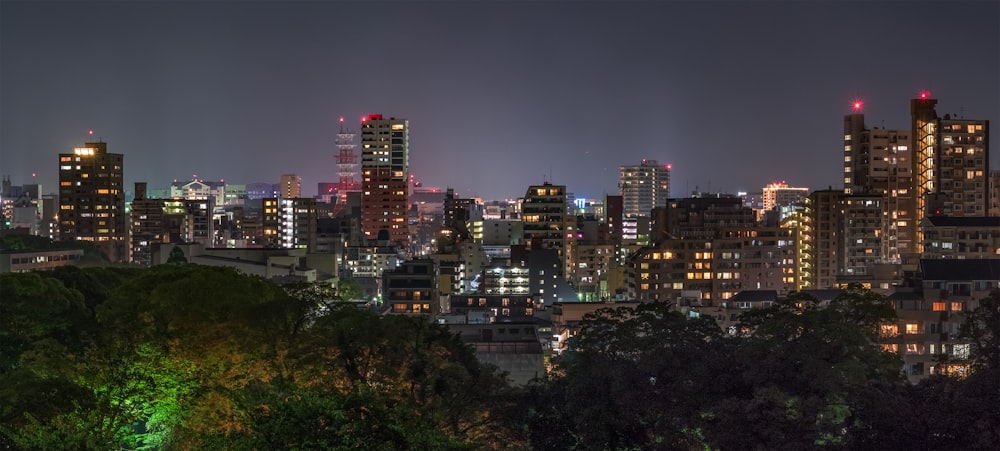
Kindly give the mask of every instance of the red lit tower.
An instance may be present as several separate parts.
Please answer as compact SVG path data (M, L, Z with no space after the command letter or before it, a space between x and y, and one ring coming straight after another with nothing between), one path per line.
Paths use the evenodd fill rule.
M354 142L355 134L349 130L344 129L344 119L340 117L340 130L337 136L337 140L336 144L339 150L337 157L337 161L339 180L337 186L337 191L342 193L348 191L357 191L359 188L358 184L354 179L357 162L357 157L354 152L356 145Z
M355 177L357 162L357 155L353 152L356 147L355 140L355 134L349 130L345 129L344 122L344 118L340 117L340 130L337 134L337 139L336 144L339 150L336 156L339 178L335 187L336 193L336 203L334 207L334 215L340 214L346 206L348 192L360 191L360 183L355 181Z

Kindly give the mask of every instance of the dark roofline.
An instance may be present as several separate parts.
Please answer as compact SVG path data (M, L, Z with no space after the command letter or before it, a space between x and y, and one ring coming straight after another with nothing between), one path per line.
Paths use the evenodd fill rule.
M969 281L980 280L993 281L1000 280L1000 259L920 259L920 272L923 280L942 281Z
M943 227L994 227L1000 230L1000 217L990 217L986 216L972 217L933 216L925 218L934 226Z

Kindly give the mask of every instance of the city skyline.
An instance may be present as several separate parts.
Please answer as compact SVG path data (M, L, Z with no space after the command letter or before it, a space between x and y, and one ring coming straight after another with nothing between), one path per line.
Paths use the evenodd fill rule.
M493 199L520 197L527 186L550 181L583 198L618 193L618 167L650 158L672 166L671 197L681 197L694 190L723 192L756 191L775 179L814 189L842 186L842 120L859 98L871 127L909 128L909 100L925 89L939 100L939 113L996 121L1000 107L1000 5L993 3L758 3L752 4L665 2L627 3L374 3L249 3L0 3L0 49L5 63L0 70L0 171L18 184L41 182L46 193L56 191L58 155L101 136L111 152L124 154L125 189L142 180L155 189L192 176L240 183L277 182L282 173L301 175L304 195L315 195L316 183L338 181L336 136L342 116L356 133L362 116L378 113L411 121L410 173L427 186L452 187L463 196ZM962 24L961 34L926 25L929 21Z

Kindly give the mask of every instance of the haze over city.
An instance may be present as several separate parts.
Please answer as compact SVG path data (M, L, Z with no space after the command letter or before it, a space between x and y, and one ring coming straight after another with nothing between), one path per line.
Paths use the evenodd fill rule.
M86 142L88 129L108 143L109 151L125 154L125 187L144 180L153 188L193 177L238 183L275 182L283 172L301 175L304 195L315 195L316 182L336 181L335 140L340 116L356 131L360 117L374 112L411 121L410 173L427 186L453 187L464 196L507 198L522 196L527 186L549 180L585 198L617 193L618 167L648 158L672 164L671 196L683 196L693 190L727 192L756 190L775 179L813 188L842 185L842 117L859 98L871 126L909 128L909 100L925 89L940 101L939 112L996 121L1000 107L1000 4L993 2L709 2L470 2L298 2L289 4L274 2L4 2L0 16L0 171L18 183L38 182L52 192L58 181L56 156Z

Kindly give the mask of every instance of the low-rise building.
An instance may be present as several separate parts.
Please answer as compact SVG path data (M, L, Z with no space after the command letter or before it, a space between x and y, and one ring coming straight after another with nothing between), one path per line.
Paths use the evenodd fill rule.
M6 250L0 250L0 273L27 272L39 270L49 270L63 266L76 266L83 256L84 251L76 249L56 250Z
M544 349L541 343L537 325L531 322L497 322L493 323L465 324L448 324L449 329L459 334L462 341L470 345L479 361L488 364L494 365L504 372L509 383L516 386L525 385L531 380L545 376Z
M388 313L435 316L443 310L437 294L438 271L434 261L427 259L405 261L397 270L385 272L382 276L383 282L383 300L388 309Z
M576 335L579 331L579 325L585 316L601 309L625 307L633 309L638 306L638 302L559 302L551 305L552 337L552 348L557 354L566 349L568 339Z
M533 318L536 310L540 307L530 295L496 294L466 294L460 295L454 294L450 296L448 314L453 315L463 315L467 317L482 318L488 322L521 321Z

